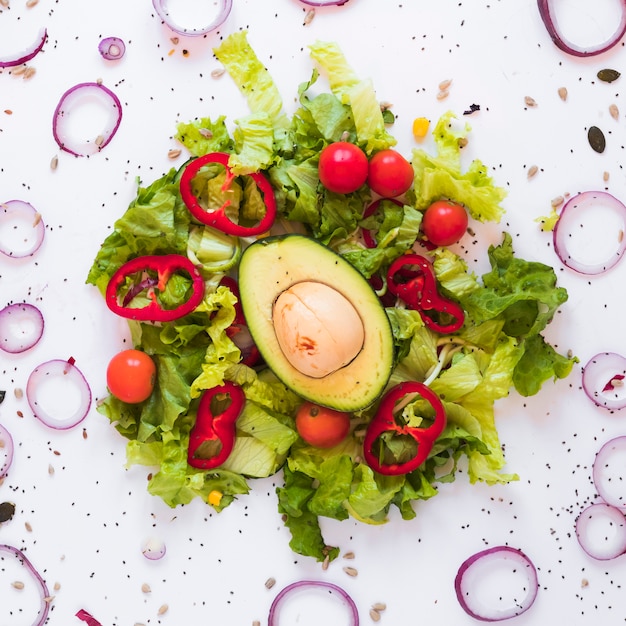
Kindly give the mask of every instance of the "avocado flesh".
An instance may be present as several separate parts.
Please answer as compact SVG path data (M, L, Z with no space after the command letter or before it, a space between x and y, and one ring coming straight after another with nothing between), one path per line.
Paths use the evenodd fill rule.
M249 330L264 360L282 382L304 399L341 411L352 412L367 408L382 394L391 374L394 358L393 337L389 320L379 299L365 278L349 263L325 246L310 238L300 235L291 234L261 239L249 246L243 253L239 268L239 285L241 304ZM363 342L357 354L347 363L321 377L308 375L296 367L280 346L275 325L274 308L279 296L294 286L304 283L318 283L336 291L347 300L358 314L363 328ZM330 329L335 337L342 334L342 321L338 313L335 328Z

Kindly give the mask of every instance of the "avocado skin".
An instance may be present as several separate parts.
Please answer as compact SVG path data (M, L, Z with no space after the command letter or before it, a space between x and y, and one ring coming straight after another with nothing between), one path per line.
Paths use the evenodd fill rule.
M374 403L384 390L391 374L394 362L394 342L390 323L383 306L368 282L357 269L339 255L314 239L298 234L286 234L259 239L243 251L239 267L239 285L241 304L251 335L266 363L286 386L306 400L341 411L352 412L362 410ZM291 365L280 349L272 320L273 307L278 296L292 285L305 281L311 281L323 283L339 291L350 301L359 314L365 329L364 345L359 354L344 367L321 378L314 378L304 375Z

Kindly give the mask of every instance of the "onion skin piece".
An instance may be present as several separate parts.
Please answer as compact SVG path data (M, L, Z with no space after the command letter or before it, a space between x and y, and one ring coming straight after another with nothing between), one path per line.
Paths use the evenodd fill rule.
M40 593L41 603L37 617L31 626L43 626L47 621L48 615L50 608L50 602L47 600L50 596L47 586L44 580L23 552L17 548L4 544L0 544L0 552L6 552L18 559L34 579L40 589Z
M220 11L215 19L209 24L198 28L188 29L180 26L170 16L167 8L168 0L153 0L153 6L159 17L170 29L180 35L187 36L199 36L204 35L220 27L228 17L232 8L232 0L217 0L220 4ZM208 2L211 0L202 0Z
M622 11L619 25L612 36L607 40L599 45L586 48L581 47L569 41L561 34L553 14L552 9L553 0L538 0L538 7L540 15L551 39L559 49L571 55L579 57L586 57L598 55L614 47L622 38L626 32L626 0L620 0Z
M0 479L4 478L8 473L12 464L14 452L14 443L10 432L0 423L0 448L3 452L5 459L0 466Z
M358 610L351 596L342 588L332 583L318 580L301 580L290 584L285 587L277 594L270 607L268 621L268 626L290 626L287 624L280 624L280 605L283 600L293 592L301 590L312 589L324 589L339 596L347 606L351 614L351 622L350 626L359 626L359 617Z
M101 622L95 619L89 612L84 609L80 609L76 614L76 617L85 622L86 622L87 626L102 626Z
M454 584L456 594L460 605L467 614L475 619L486 622L497 622L515 617L527 611L534 603L539 587L536 568L532 562L521 550L504 545L483 550L472 555L465 560L458 569ZM525 571L528 577L529 587L526 591L526 597L522 601L515 599L515 605L507 612L502 612L495 607L491 613L477 611L472 605L469 595L464 587L464 580L473 566L486 559L506 558L507 556L516 562L515 570L521 566L526 568ZM480 586L480 580L476 583Z
M47 38L47 28L41 28L34 42L25 50L13 58L0 58L0 68L5 68L18 66L27 62L33 58L42 50Z

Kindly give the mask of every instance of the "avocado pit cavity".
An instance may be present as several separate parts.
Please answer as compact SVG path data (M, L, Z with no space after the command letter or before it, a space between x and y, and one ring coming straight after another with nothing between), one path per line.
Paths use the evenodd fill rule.
M272 311L272 320L277 340L282 352L291 365L304 375L314 378L322 378L340 369L350 363L362 349L366 338L363 323L357 311L349 300L337 290L323 283L312 281L303 281L292 285L278 296L274 303Z

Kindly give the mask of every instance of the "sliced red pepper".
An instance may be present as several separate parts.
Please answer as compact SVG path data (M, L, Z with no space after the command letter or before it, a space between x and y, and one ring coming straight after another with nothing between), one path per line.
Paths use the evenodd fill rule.
M175 254L167 255L151 255L134 258L123 265L113 274L107 286L105 297L108 307L115 313L125 318L141 321L163 322L172 321L191 313L201 302L204 296L204 281L199 271L187 257ZM158 301L154 290L163 291L173 274L178 271L183 271L191 277L192 283L192 295L179 306L173 309L164 309ZM147 306L135 308L128 306L134 297L146 289L151 300ZM120 288L125 285L126 281L136 275L141 277L130 288L120 304L119 297ZM156 278L149 273L156 273Z
M446 414L442 403L437 394L424 384L416 381L409 381L397 385L387 392L381 401L377 413L368 426L364 440L364 458L367 464L376 472L386 475L402 475L415 470L426 460L437 438L442 432L446 423ZM377 440L386 433L391 433L395 436L407 436L413 438L417 444L417 450L415 456L405 462L395 463L386 463L383 457L382 443ZM409 404L418 396L426 400L434 410L434 419L426 426L414 427L398 423L396 416L399 404Z
M217 163L223 165L226 170L226 179L221 190L227 190L236 176L229 167L229 154L221 152L214 152L202 156L195 159L188 164L181 175L180 184L181 198L193 216L200 222L217 229L227 234L242 237L259 235L270 229L276 217L276 202L272 186L266 177L260 171L249 174L263 195L266 210L265 214L258 224L248 227L233 222L226 213L226 209L230 204L229 199L219 208L209 212L201 205L199 200L194 194L192 188L192 181L202 167L211 163Z
M245 394L241 387L226 380L223 385L204 391L199 403L195 423L190 433L188 452L188 464L196 468L203 469L213 469L223 464L231 453L234 446L236 433L235 426L237 420L243 409L245 402Z
M452 333L458 330L464 323L464 311L457 303L443 297L438 293L436 277L431 263L423 256L416 254L406 254L397 258L390 266L387 275L388 290L403 301L409 309L417 310L428 328L440 333ZM452 321L448 323L439 322L444 315L452 317Z
M248 327L240 302L240 298L237 280L228 276L224 276L219 283L229 288L232 293L236 296L238 302L234 305L235 311L235 318L232 324L225 331L228 337L235 343L242 353L241 363L252 367L260 360L260 353L249 332Z

